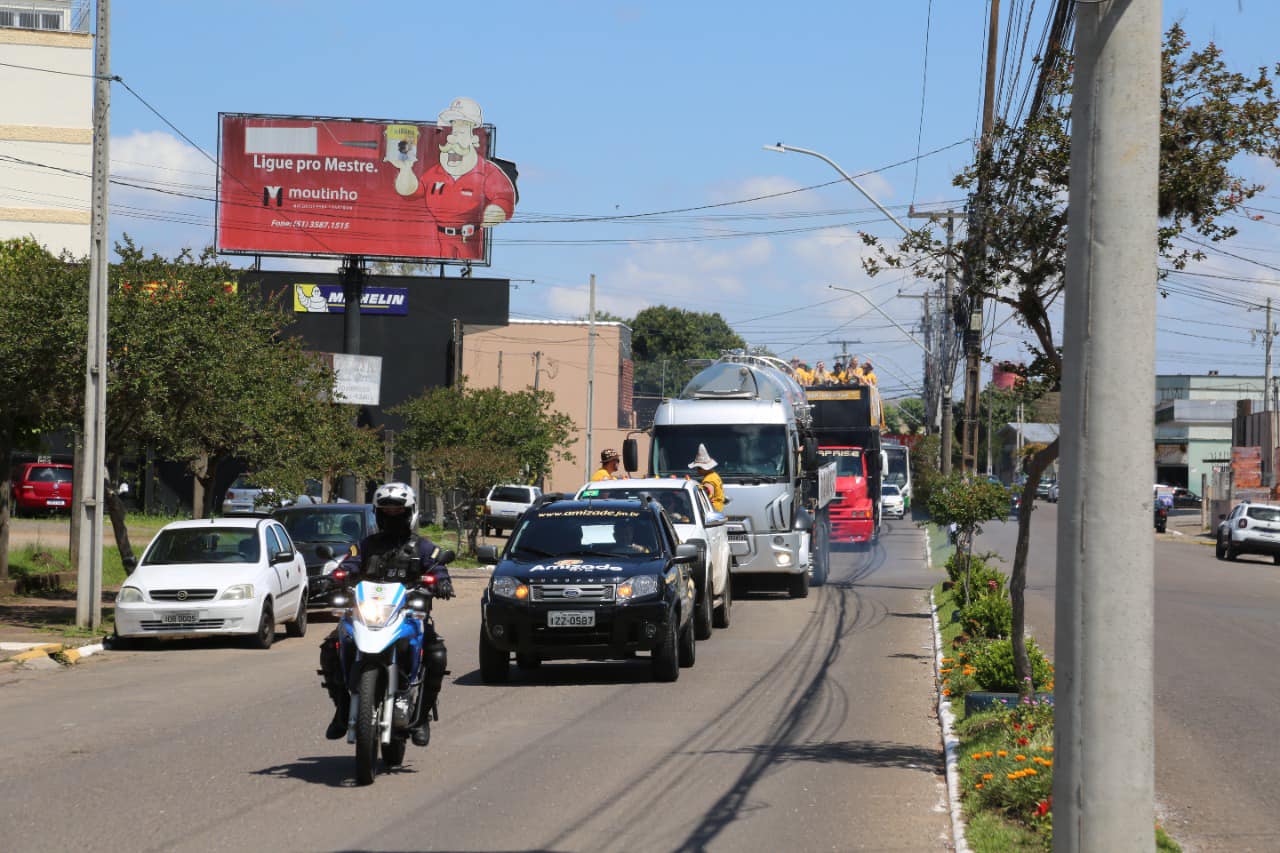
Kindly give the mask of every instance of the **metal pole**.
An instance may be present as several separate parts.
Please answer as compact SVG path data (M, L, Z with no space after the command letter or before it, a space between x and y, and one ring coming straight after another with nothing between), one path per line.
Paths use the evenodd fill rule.
M1272 372L1272 347L1275 331L1272 322L1272 315L1271 310L1272 300L1269 296L1266 300L1266 318L1264 335L1265 349L1264 383L1263 394L1263 412L1271 411L1270 395Z
M950 355L952 348L952 304L954 263L952 253L954 233L953 218L947 217L946 222L947 251L945 265L943 315L943 332L941 346L937 348L941 354L940 362L941 384L941 471L944 476L950 474L952 469L953 441L954 435L952 393L954 378Z
M1053 788L1055 851L1151 850L1154 818L1153 669L1153 568L1151 450L1154 440L1152 377L1155 363L1155 304L1159 120L1161 73L1161 3L1157 0L1077 4L1075 75L1073 87L1068 239L1065 283L1061 479L1057 561L1055 762ZM1118 554L1124 554L1124 571L1115 571Z
M831 166L851 185L866 198L884 215L905 233L909 235L911 231L878 201L872 196L850 175L831 159L820 153L812 150L783 144L780 142L775 145L767 145L763 146L765 150L784 152L792 152L810 155L822 160Z
M503 351L499 351L498 356L497 385L498 389L501 390L503 383Z
M362 256L348 255L339 273L344 295L343 346L343 353L357 355L361 354L361 306L365 281L365 275ZM353 502L364 496L357 495L358 485L355 476L343 475L339 482L339 492L343 499ZM358 406L352 409L358 412Z
M595 274L590 275L588 329L588 341L586 419L586 480L591 478L593 460L593 419L594 397L595 341L595 303L596 287Z
M535 372L533 386L533 388L536 392L540 387L540 365L542 353L539 351L534 352L535 368Z
M110 69L109 54L109 0L97 0L95 86L92 152L92 196L87 351L83 429L84 463L77 472L81 524L77 569L77 626L96 630L101 625L101 589L102 585L105 442L107 363L109 246L108 217Z

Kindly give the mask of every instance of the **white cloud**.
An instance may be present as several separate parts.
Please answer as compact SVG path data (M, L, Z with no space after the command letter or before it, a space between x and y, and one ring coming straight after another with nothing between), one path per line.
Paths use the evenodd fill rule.
M201 152L169 133L157 131L149 132L135 131L129 135L111 140L111 172L113 177L148 186L154 189L139 189L115 185L113 193L129 197L130 203L145 197L149 206L181 207L194 201L186 196L211 197L215 185L216 167Z

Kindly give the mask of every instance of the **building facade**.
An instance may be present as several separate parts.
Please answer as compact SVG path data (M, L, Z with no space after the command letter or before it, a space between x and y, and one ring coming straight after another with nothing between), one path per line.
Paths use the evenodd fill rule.
M570 449L575 461L556 462L544 483L544 491L575 491L598 466L600 451L607 448L622 449L622 442L636 426L633 398L633 370L630 327L618 322L596 322L591 457L587 458L586 412L587 406L588 324L583 321L543 321L511 319L506 327L485 329L466 328L462 358L463 372L472 387L499 387L507 391L539 387L555 394L554 408L571 416L575 425L575 440ZM642 469L647 458L647 442L641 438L640 457Z
M1254 410L1261 410L1263 400L1264 378L1260 376L1223 375L1212 372L1204 375L1162 375L1156 377L1155 433L1155 482L1185 487L1197 494L1201 493L1202 479L1211 476L1215 466L1230 465L1232 442L1232 427L1239 401L1248 400Z
M91 190L94 45L89 29L93 6L86 0L0 0L0 105L0 240L31 236L55 254L67 251L79 258L88 255Z

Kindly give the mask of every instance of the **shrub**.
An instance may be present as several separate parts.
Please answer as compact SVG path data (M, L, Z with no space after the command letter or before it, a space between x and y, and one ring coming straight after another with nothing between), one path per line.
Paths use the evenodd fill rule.
M1012 603L998 586L995 590L980 593L961 609L961 621L967 634L975 638L993 638L1010 637L1012 629ZM978 590L989 589L984 586Z
M1015 677L1012 644L1010 639L1000 639L980 644L973 652L970 657L974 672L974 678L980 690L1002 692L1018 692L1019 687ZM1033 688L1039 689L1053 682L1053 669L1033 640L1027 639L1027 652L1031 664Z

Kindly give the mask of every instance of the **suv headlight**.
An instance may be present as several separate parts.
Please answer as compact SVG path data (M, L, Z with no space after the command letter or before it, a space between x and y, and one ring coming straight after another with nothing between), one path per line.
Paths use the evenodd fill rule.
M116 599L116 604L122 604L139 603L143 601L144 597L140 589L129 586L123 586Z
M513 577L507 576L502 576L493 579L491 589L498 596L515 599L523 601L529 599L530 591L528 585Z
M228 587L220 596L221 600L248 600L254 598L254 586L251 584L236 584Z
M652 575L643 575L630 578L618 585L616 592L617 600L633 600L658 594L660 587L660 580L658 576Z

